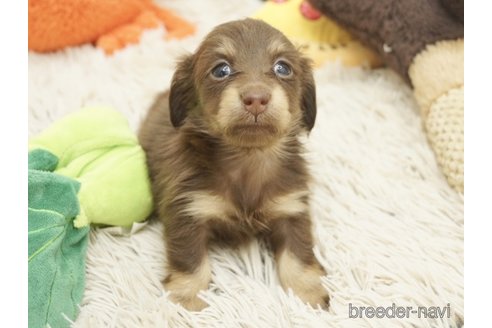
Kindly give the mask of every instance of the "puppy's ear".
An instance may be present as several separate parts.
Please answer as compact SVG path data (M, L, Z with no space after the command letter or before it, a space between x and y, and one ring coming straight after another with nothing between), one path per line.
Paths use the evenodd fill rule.
M313 127L315 122L317 110L316 101L316 89L313 75L310 61L303 58L302 63L302 68L303 72L301 91L301 109L303 113L303 120L304 124L309 132Z
M197 99L193 75L194 57L193 55L189 55L184 57L179 61L171 83L170 93L169 97L170 119L174 127L178 127L182 125L188 111L196 105Z

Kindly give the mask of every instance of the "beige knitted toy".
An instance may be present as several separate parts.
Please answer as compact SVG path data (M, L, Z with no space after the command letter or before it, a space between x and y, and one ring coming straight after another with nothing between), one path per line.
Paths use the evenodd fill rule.
M413 85L416 99L419 104L430 144L433 148L440 166L450 185L458 191L464 193L464 40L442 41L429 46L415 57L413 62L409 69L409 75Z

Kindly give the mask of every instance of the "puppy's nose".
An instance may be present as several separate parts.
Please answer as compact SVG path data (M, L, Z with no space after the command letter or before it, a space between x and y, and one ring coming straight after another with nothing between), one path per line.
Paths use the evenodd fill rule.
M241 98L245 109L253 115L255 116L255 123L259 114L263 113L266 109L272 95L268 92L263 90L251 90L241 94Z

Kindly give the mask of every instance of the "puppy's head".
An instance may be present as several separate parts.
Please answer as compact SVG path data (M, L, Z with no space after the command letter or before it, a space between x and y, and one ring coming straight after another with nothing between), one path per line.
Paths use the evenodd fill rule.
M289 133L303 129L311 130L314 124L316 115L316 102L315 87L310 64L283 34L266 23L251 18L219 25L204 40L195 53L184 58L180 61L172 81L170 93L170 112L172 124L177 127L183 124L188 116L199 120L209 132L222 138L232 145L244 147L260 147L267 146Z

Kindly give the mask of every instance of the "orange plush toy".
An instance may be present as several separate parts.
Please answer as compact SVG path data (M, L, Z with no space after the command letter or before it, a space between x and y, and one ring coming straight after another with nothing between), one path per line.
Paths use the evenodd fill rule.
M95 44L109 54L130 44L138 42L143 29L158 27L162 22L168 32L165 38L182 38L194 33L195 27L169 10L158 7L149 0L28 0L28 46L30 50L41 52L55 51L65 47L79 45L90 42Z

